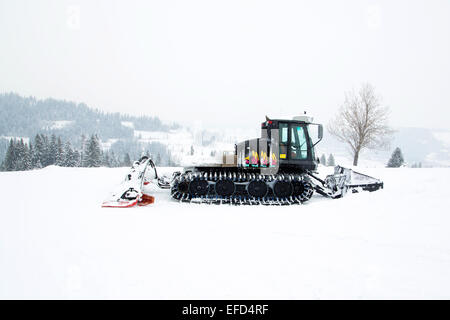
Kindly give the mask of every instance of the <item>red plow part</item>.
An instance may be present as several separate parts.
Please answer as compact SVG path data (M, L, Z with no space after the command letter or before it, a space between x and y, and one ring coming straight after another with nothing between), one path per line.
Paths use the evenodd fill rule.
M143 194L139 202L138 201L138 206L146 206L155 202L155 198L152 196L145 194Z
M127 200L111 201L107 201L102 204L102 207L105 208L127 208L135 206L138 202L138 200L136 199L134 200Z

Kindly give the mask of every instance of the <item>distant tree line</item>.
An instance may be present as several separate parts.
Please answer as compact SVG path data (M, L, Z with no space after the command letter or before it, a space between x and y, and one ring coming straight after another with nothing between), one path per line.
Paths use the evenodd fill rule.
M33 97L23 97L14 93L0 94L0 135L15 137L29 137L33 135L37 132L43 132L48 135L53 133L66 139L73 139L78 137L84 132L96 132L98 136L105 140L113 138L134 138L134 130L149 131L167 131L181 127L177 124L173 124L169 125L162 123L158 117L142 116L134 116L117 113L106 113L99 110L88 107L86 104L48 98L49 99L39 100ZM132 122L132 127L124 125L125 122Z
M91 135L88 139L84 136L81 137L82 145L81 149L74 148L69 141L65 141L53 134L49 137L43 134L37 134L34 139L34 142L25 143L23 139L10 139L5 158L0 167L1 171L18 171L42 168L51 165L55 165L65 167L98 167L103 166L108 167L131 166L131 160L128 153L124 154L121 158L115 155L113 151L109 151L103 152L97 135Z
M101 165L114 167L123 164L126 153L131 160L139 159L145 150L151 150L154 161L160 159L157 165L175 165L167 145L154 141L150 142L140 141L135 136L136 131L166 131L179 128L179 124L163 124L158 117L143 116L139 117L117 113L106 113L99 110L93 109L82 103L77 104L69 101L52 99L39 100L33 97L23 97L14 93L0 94L0 164L7 162L6 155L9 148L10 152L9 159L17 154L21 157L28 153L35 152L36 144L47 144L49 149L51 144L55 155L54 144L58 145L58 137L61 142L64 151L68 146L72 150L73 158L79 158L63 164L59 161L53 160L53 156L41 156L40 163L32 163L31 168L53 164L59 165L88 166L84 160L86 139L84 133L96 133L97 140L102 141L104 147L109 150L102 153ZM17 164L17 168L22 168L24 164ZM21 136L26 143L20 144ZM52 141L52 135L55 135L56 142ZM35 142L37 132L40 136ZM66 142L71 142L67 147ZM11 137L13 142L11 147Z
M102 149L100 140L96 134L92 134L89 138L82 134L78 142L80 147L75 147L71 142L53 134L49 136L42 134L37 134L32 142L24 142L24 138L18 139L10 139L4 159L0 165L0 171L19 171L37 169L52 165L64 167L131 167L132 161L136 160L144 154L152 158L156 165L177 166L170 152L164 144L154 142L146 144L141 144L134 141L117 141L110 146L108 150L104 151ZM132 150L131 156L126 150ZM129 147L124 147L129 143ZM149 152L150 149L153 153Z
M422 163L420 162L416 163L413 163L411 166L411 168L422 168Z
M407 166L402 152L400 148L398 146L393 152L391 156L386 165L386 167L391 168L396 168L403 167ZM325 154L322 154L319 160L319 163L325 166L335 166L335 160L333 155L331 153L327 158ZM422 164L420 161L409 166L412 168L422 168Z
M322 154L322 155L319 160L319 163L325 166L335 166L335 159L333 155L333 154L330 153L329 157L328 155L328 160L325 155L326 154Z

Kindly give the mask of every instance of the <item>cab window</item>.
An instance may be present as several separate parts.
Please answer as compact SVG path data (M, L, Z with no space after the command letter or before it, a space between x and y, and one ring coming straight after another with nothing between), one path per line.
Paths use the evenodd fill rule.
M279 155L280 159L287 159L288 151L288 145L289 139L288 135L289 131L288 132L289 125L286 123L280 123L279 126L280 138L279 151Z
M296 159L307 159L308 153L308 148L307 137L306 135L304 126L296 125L292 125L291 128L291 146L290 144L291 159L295 160Z
M280 123L279 125L280 133L280 142L283 144L287 144L288 142L288 124L284 123Z

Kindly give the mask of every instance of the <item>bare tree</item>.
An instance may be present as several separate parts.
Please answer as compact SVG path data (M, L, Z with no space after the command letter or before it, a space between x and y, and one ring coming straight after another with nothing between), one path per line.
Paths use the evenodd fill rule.
M392 135L394 131L388 126L388 122L389 108L380 105L381 98L376 94L373 86L367 83L362 85L358 92L347 92L344 103L339 112L330 122L328 126L328 131L342 142L346 143L350 148L353 159L353 165L357 166L360 153L363 149L381 149L388 146Z

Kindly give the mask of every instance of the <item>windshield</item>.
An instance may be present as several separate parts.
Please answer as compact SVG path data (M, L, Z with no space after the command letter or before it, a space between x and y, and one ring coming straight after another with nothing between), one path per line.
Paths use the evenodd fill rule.
M304 160L308 159L308 147L311 151L311 143L310 143L306 125L302 124L298 124L280 123L279 126L280 141L279 145L280 149L279 159ZM313 158L315 156L312 154Z

